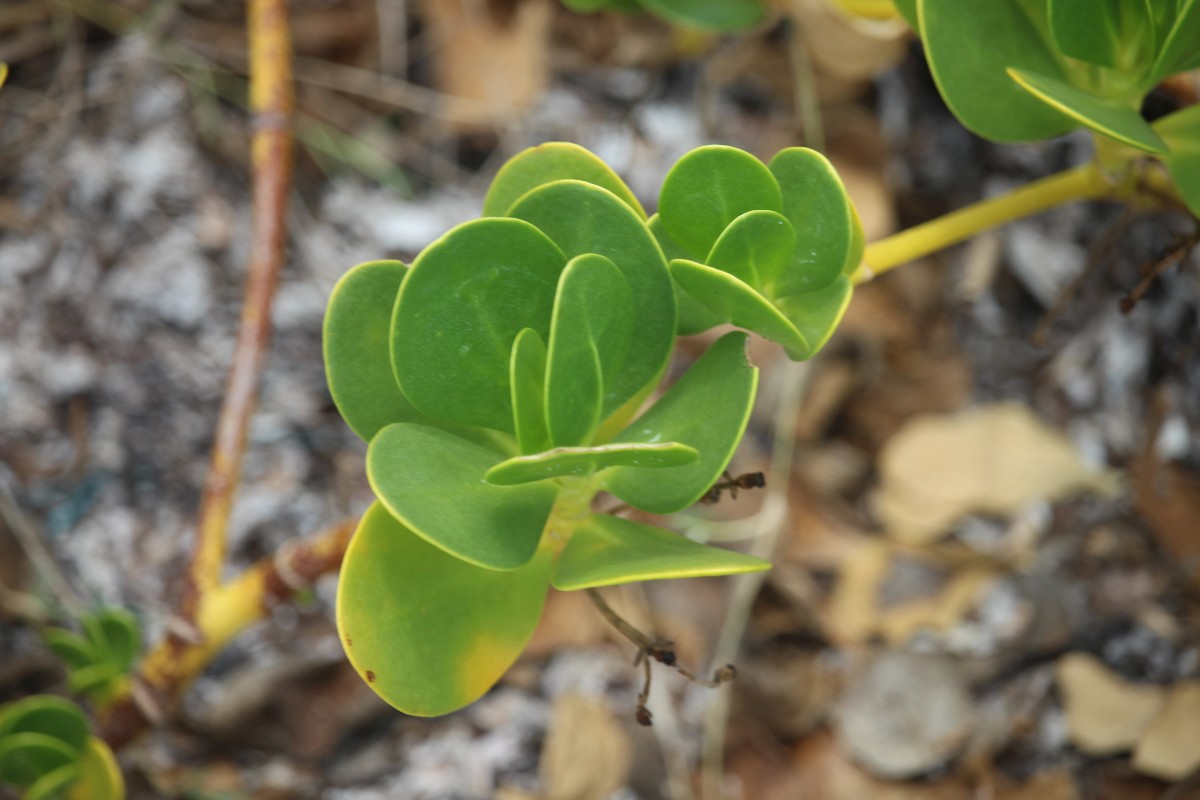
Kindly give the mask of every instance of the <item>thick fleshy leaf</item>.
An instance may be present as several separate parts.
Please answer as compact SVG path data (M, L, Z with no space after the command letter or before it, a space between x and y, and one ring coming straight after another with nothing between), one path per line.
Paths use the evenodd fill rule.
M126 609L113 607L101 609L83 618L83 625L96 645L103 645L109 660L122 669L127 670L131 667L140 649L140 631L136 617Z
M1149 67L1156 43L1155 18L1150 6L1151 0L1048 0L1050 28L1057 46L1063 54L1089 63L1136 73Z
M402 286L393 316L391 358L403 393L417 409L436 419L512 432L513 422L508 374L512 342L523 328L530 327L546 340L559 275L568 260L547 236L525 221L503 218L486 218L459 225L419 254Z
M19 700L0 709L0 739L18 733L35 733L51 737L64 743L73 751L81 753L89 736L87 720L80 708L72 702L56 696L36 695Z
M77 782L67 794L68 800L122 800L125 796L125 786L122 774L116 759L106 742L91 736L79 765L80 775Z
M29 787L42 776L56 769L77 762L80 753L61 740L41 733L22 732L11 734L0 739L0 784L8 783L21 787Z
M1200 105L1193 105L1161 119L1153 126L1171 148L1163 159L1181 195L1193 214L1200 218Z
M808 344L808 349L802 358L810 358L822 349L832 335L848 307L853 291L853 284L847 276L841 275L832 284L816 291L797 294L775 300L776 305L782 314L796 326Z
M665 529L603 514L593 514L575 530L555 565L552 583L559 590L576 590L638 581L737 574L765 570L771 566L769 562L733 551L707 546Z
M645 8L673 23L713 31L730 31L742 29L756 24L763 19L765 12L763 0L638 0Z
M607 257L622 272L632 295L632 324L636 334L631 341L624 366L605 389L605 413L637 395L662 375L674 344L676 321L673 286L660 248L644 222L609 191L589 184L571 180L549 184L525 195L510 212L512 216L528 221L543 232L570 258L590 253Z
M498 487L487 482L483 476L501 459L493 452L439 429L408 423L396 423L382 430L371 442L367 456L367 476L378 498L397 519L434 545L471 564L495 570L511 570L528 562L533 555L557 494L552 485L530 484L514 487Z
M489 482L499 485L512 485L565 476L588 476L608 467L619 466L631 466L657 468L681 466L697 461L699 456L694 448L674 442L638 443L610 444L581 447L557 448L540 453L511 458L492 467L484 476Z
M1149 80L1150 86L1168 76L1200 66L1200 0L1177 0L1178 10L1161 46Z
M896 9L914 30L919 30L917 0L893 0Z
M510 365L510 380L514 413L514 423L521 453L526 454L542 452L552 446L546 421L544 400L546 368L546 347L534 329L526 328L520 332L514 342Z
M723 318L685 291L678 283L672 280L678 309L677 334L681 336L693 335L709 329L728 320ZM683 248L671 239L662 224L661 219L656 212L648 222L648 226L661 248L668 262L678 258L692 258Z
M99 650L93 643L76 633L61 628L50 628L43 631L43 639L49 649L69 667L73 669L77 669L88 666L101 661L103 657Z
M21 800L52 800L58 797L80 777L81 771L78 763L69 763L40 776L25 792Z
M1028 94L1007 76L1008 67L1029 71L1066 81L1066 70L1051 43L1044 0L918 0L918 15L928 63L942 95L952 112L965 126L981 136L998 141L1028 141L1060 135L1076 127L1076 122Z
M580 145L564 142L551 142L526 149L509 160L500 170L491 184L483 205L483 216L507 216L518 200L528 192L543 185L560 180L580 180L606 189L622 200L642 219L647 218L644 209L623 180L602 160Z
M711 250L720 235L731 222L746 212L758 210L783 211L779 185L764 164L752 155L737 148L721 145L709 145L692 150L678 161L667 174L660 192L659 215L668 235L696 260L703 259Z
M114 662L105 660L70 672L68 676L68 685L72 693L83 695L105 696L110 693L115 682L123 676L124 670Z
M377 502L365 514L346 552L338 584L337 619L340 636L350 663L380 697L406 714L432 716L449 713L478 699L501 677L522 651L539 619L547 590L550 566L548 554L544 551L520 569L501 572L480 569L436 549L396 520Z
M782 150L770 161L769 168L781 188L785 216L791 221L796 233L796 247L790 267L781 273L775 284L773 296L777 297L820 289L830 284L840 275L855 268L860 260L863 236L857 214L835 169L824 156L808 148L793 147Z
M705 261L707 265L733 275L760 292L768 295L775 281L791 262L796 248L796 233L791 223L782 215L774 211L760 210L745 213L734 220L719 237Z
M811 350L809 343L792 322L773 304L756 290L732 275L705 265L681 259L671 262L672 275L684 289L716 311L720 312L735 325L754 332L781 345L796 360L805 359Z
M628 354L633 333L631 291L622 273L608 258L595 254L583 254L572 259L561 275L553 313L548 351L545 393L546 418L551 440L557 446L573 447L588 443L601 419L629 398L609 390L617 381Z
M1014 81L1033 96L1096 132L1115 140L1150 153L1160 154L1166 151L1166 145L1134 108L1114 100L1091 94L1058 80L1027 71L1010 69L1009 73Z
M398 261L374 261L355 266L341 278L332 292L324 319L322 341L327 380L334 403L349 426L364 440L369 441L379 429L394 422L425 420L400 391L393 372L390 354L391 322L397 294L406 271L405 265Z
M615 442L677 442L694 448L700 455L695 464L673 468L615 467L604 474L605 488L631 505L653 513L665 514L674 513L695 503L721 476L745 430L756 391L758 372L748 361L746 355L746 333L731 332L718 339L668 390L653 406L616 437Z

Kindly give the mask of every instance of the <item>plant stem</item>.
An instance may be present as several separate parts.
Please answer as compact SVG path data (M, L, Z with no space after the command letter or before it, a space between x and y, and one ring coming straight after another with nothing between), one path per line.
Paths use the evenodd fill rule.
M114 750L124 746L151 724L157 722L183 691L240 632L266 615L275 606L310 588L319 577L337 570L358 520L345 520L312 539L281 548L277 553L256 563L237 578L209 590L201 596L195 621L201 635L198 641L187 643L170 636L146 655L132 691L127 690L106 709L101 710L101 735Z
M291 47L286 0L250 0L248 14L251 71L251 107L253 119L252 161L254 168L252 226L253 239L247 274L245 298L232 365L229 373L201 507L196 546L182 600L183 619L195 623L203 594L218 585L226 548L228 520L240 474L250 420L257 400L257 388L270 336L270 309L283 259L286 204L290 186L293 141L290 127L294 101L291 73Z
M891 269L962 241L985 230L1071 201L1098 198L1117 194L1123 187L1106 182L1096 163L1091 162L1039 180L994 198L990 198L867 245L861 265L851 278L856 283L863 283Z

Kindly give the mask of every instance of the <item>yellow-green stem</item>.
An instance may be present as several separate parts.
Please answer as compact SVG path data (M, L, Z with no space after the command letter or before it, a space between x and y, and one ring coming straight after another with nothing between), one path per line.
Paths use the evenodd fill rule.
M1034 182L997 197L987 199L962 209L867 245L862 263L852 277L855 283L863 283L888 270L960 242L985 230L1072 201L1097 198L1117 193L1120 188L1106 181L1096 163L1089 163Z

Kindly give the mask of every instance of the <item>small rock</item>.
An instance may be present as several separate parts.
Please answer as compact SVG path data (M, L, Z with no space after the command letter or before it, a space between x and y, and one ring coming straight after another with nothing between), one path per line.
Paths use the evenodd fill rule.
M1091 756L1108 756L1132 749L1164 704L1166 692L1161 686L1129 684L1094 657L1081 653L1072 653L1062 658L1058 663L1057 680L1065 708L1069 740L1082 752Z
M1133 759L1133 767L1142 773L1167 781L1180 781L1200 768L1200 681L1193 680L1176 685L1167 697L1164 707L1149 725L1137 746Z
M924 774L946 763L962 749L971 734L975 715L965 680L955 661L942 656L890 651L881 655L843 701L839 716L838 736L842 747L859 764L875 776L887 779L908 779Z

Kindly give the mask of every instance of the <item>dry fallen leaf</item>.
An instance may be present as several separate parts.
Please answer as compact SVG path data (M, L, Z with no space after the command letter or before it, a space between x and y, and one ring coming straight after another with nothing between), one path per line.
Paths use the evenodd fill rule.
M1168 781L1181 780L1200 768L1200 681L1188 681L1176 685L1170 692L1161 711L1149 725L1137 746L1133 759L1134 768L1145 774Z
M612 713L604 706L594 700L575 694L565 694L556 699L540 763L540 773L545 800L603 800L626 784L632 756L630 743Z
M875 505L890 537L913 545L934 541L962 516L973 512L1009 516L1035 500L1055 500L1088 490L1111 494L1118 489L1114 475L1089 468L1066 438L1036 418L1028 408L1011 402L971 409L955 415L923 416L910 421L886 443L879 457L881 484Z
M1163 706L1167 692L1160 686L1130 684L1092 656L1082 653L1070 653L1058 662L1057 680L1065 708L1069 739L1082 752L1091 756L1107 756L1131 750Z

